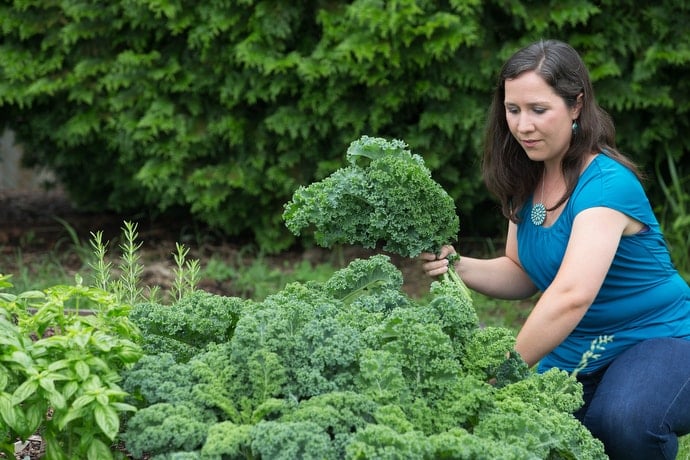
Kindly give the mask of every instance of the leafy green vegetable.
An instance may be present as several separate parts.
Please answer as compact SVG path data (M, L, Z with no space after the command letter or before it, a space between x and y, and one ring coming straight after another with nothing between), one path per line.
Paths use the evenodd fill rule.
M206 440L201 451L203 458L251 458L251 445L252 437L251 433L252 425L237 425L228 421L224 421L211 426L208 431Z
M235 297L225 297L198 290L190 293L172 305L166 305L154 302L148 302L137 304L129 316L141 329L144 339L141 345L144 351L151 353L171 352L177 361L186 361L203 350L210 342L225 342L230 338L238 318L238 314L246 300Z
M479 324L479 320L473 305L472 298L464 284L457 275L455 277L447 276L431 283L430 292L432 296L429 305L437 314L442 326L443 331L451 337L457 355L461 356L466 343L475 332Z
M137 343L140 339L139 330L129 318L130 306L122 303L113 295L103 290L82 285L78 274L75 285L56 285L40 291L34 290L13 294L6 292L0 293L0 458L15 458L15 441L25 440L39 430L50 459L87 458L112 459L113 455L109 447L121 429L120 419L137 408L124 402L127 395L122 389L120 372L130 367L142 357L142 351ZM0 274L0 290L11 286L8 276ZM90 314L80 314L80 310L87 310Z
M456 241L459 228L459 220L456 214L454 201L432 177L421 156L411 153L403 141L364 136L350 144L346 157L349 165L337 170L322 181L298 188L293 195L292 200L286 204L283 215L287 228L298 236L303 229L313 227L315 240L321 246L328 247L340 243L360 245L366 248L373 248L382 243L384 250L407 257L414 257L423 252L438 252L441 246Z
M286 421L262 421L252 428L252 450L265 459L286 460L302 459L307 460L319 460L333 458L338 458L331 441L329 434L314 423L309 421L294 422Z
M180 404L158 403L138 411L135 417L129 420L127 432L124 437L128 450L136 458L140 458L147 454L163 454L170 451L192 451L203 442L211 422L215 422L196 407Z
M364 136L349 145L346 157L350 165L337 170L324 180L296 190L291 201L286 204L283 216L287 227L298 236L304 228L314 227L315 242L328 248L337 243L346 243L375 249L381 243L384 250L406 257L414 257L423 252L439 253L442 245L455 242L459 229L459 220L456 214L454 201L432 177L421 156L411 153L403 141ZM466 298L471 298L469 290L452 266L459 257L454 253L447 258L451 269L442 277L454 282Z
M366 261L356 260L349 265L348 270L336 271L325 284L325 288L332 297L340 299L346 303L350 303L352 299L360 298L364 295L377 295L399 290L403 284L402 274L393 266L389 263L387 258L374 257Z
M450 278L434 282L429 300L414 301L401 292L401 274L385 254L356 260L324 282L292 283L260 302L249 301L232 303L236 322L227 340L206 340L202 351L189 359L168 352L146 356L124 374L123 386L140 409L129 421L122 437L136 458L150 452L157 459L197 456L210 459L302 458L337 459L382 458L439 459L493 459L556 458L605 459L603 447L571 414L582 402L581 384L564 373L531 374L513 350L514 338L508 329L480 328L471 302ZM196 298L201 312L219 300L209 296ZM170 433L180 433L180 439L170 440Z

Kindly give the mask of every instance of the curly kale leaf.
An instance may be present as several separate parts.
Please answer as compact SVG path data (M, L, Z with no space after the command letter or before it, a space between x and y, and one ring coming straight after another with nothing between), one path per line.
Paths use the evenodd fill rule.
M388 256L379 254L366 259L355 259L346 267L335 272L323 287L327 294L342 301L347 304L360 297L367 295L385 294L391 291L399 292L403 284L403 277L399 269L392 264Z
M432 177L422 158L410 152L404 142L364 136L349 146L347 156L350 165L337 170L325 179L297 189L292 198L285 206L283 217L288 229L298 236L306 228L313 228L315 241L325 248L340 243L358 245L368 248L376 248L381 242L384 250L406 257L415 257L422 252L438 252L442 245L450 243L457 239L459 224L454 201Z
M129 452L136 458L142 458L145 453L152 455L163 454L176 451L195 451L202 447L208 430L217 420L205 412L192 405L180 404L159 403L141 409L127 421L127 428L122 437Z
M542 374L532 373L529 377L501 388L496 395L497 400L516 398L526 402L536 407L547 408L566 413L573 413L581 407L583 403L582 386L576 379L571 377L568 373L554 368Z
M168 352L174 354L176 362L184 362L202 351L209 343L221 343L229 341L242 311L251 302L237 297L227 297L196 290L172 305L164 305L156 303L145 303L137 305L130 314L132 321L141 329L144 339L141 347L149 354Z
M475 435L460 428L453 428L430 436L418 430L408 430L404 431L396 430L389 425L379 424L371 424L354 436L354 440L347 448L347 458L408 459L427 459L492 460L496 459L509 460L520 460L536 458L548 458L536 456L522 444L515 444L503 439L492 439Z
M510 351L505 361L498 366L493 373L496 381L496 387L500 388L509 384L519 382L529 377L532 373L529 367L518 353L514 351Z
M509 398L496 401L493 410L485 414L475 427L474 434L490 442L493 438L521 448L530 453L530 458L541 459L559 458L576 460L606 459L602 443L594 438L581 423L570 414L559 412L550 408L542 408L516 398Z
M443 387L453 381L461 369L460 364L455 357L452 342L449 336L443 332L442 327L433 315L429 315L429 309L422 307L413 307L393 310L377 330L376 335L380 341L377 348L390 352L394 359L401 364L401 369L411 391L417 396L422 396L426 393Z
M248 458L252 458L251 443L251 435L252 425L242 424L238 425L228 421L224 421L214 425L209 428L206 440L201 450L202 458L207 459L220 458L229 458L233 459Z
M337 458L329 435L315 423L310 421L291 422L263 421L253 426L251 431L252 441L252 451L256 453L262 458L276 460L292 460L296 459L311 460L319 460Z
M477 329L466 343L464 349L464 353L461 358L464 370L482 380L487 381L497 377L509 354L514 353L517 359L518 355L514 352L515 340L515 335L511 330L503 327L485 327L487 328Z
M359 391L381 404L405 404L410 398L409 389L402 370L402 366L393 353L383 350L364 349L360 358L360 370L357 376L357 386Z
M431 446L427 437L422 432L414 430L403 432L399 432L386 425L378 424L371 424L356 433L353 441L346 447L347 458L367 459L372 458L386 460L403 459L420 459L433 458Z
M487 440L477 436L461 428L451 428L453 429L429 436L432 453L429 458L439 459L496 460L494 459L509 460L522 460L535 458L531 453L520 446L511 445L504 441L493 439L487 443Z
M178 402L193 402L191 391L195 383L190 377L187 364L176 363L173 355L168 352L155 355L145 355L130 369L124 371L122 386L130 395L135 400L134 404L140 407L163 402L173 403Z
M324 295L323 291L310 286L294 283L285 287L281 292L266 298L259 308L242 316L237 325L232 343L232 362L240 372L239 378L249 391L255 384L248 366L252 361L249 356L257 350L264 349L275 354L277 363L285 367L284 395L291 395L300 399L335 390L351 384L358 365L358 354L361 343L361 331L339 320L338 313L343 306L342 302Z
M478 422L482 414L493 407L495 390L486 382L469 375L459 374L453 382L441 391L437 391L433 396L424 399L418 398L403 405L409 419L417 428L427 433L440 433L455 427L461 427L471 431Z
M344 458L345 448L351 441L354 433L365 428L369 424L375 422L375 414L379 408L378 404L366 396L352 391L326 393L300 402L294 411L282 417L279 422L311 422L316 424L322 432L327 433L332 441L332 446L336 455L332 458Z
M211 344L204 353L197 355L186 363L177 363L172 355L168 353L144 356L133 368L123 373L123 388L130 393L135 405L142 407L159 403L186 404L208 411L220 419L229 419L236 422L240 422L251 419L253 409L272 395L271 390L280 394L282 366L277 366L279 370L267 370L269 358L264 357L262 349L252 353L248 365L255 383L249 392L244 388L237 389L238 382L237 371L230 358L230 342L217 345Z
M471 298L466 292L462 290L452 278L448 277L431 283L430 290L432 297L427 307L434 311L438 317L444 331L453 341L454 346L458 355L462 355L465 344L479 326L479 320Z
M533 373L528 377L500 388L496 391L492 410L485 411L475 429L475 434L487 439L506 440L530 452L537 458L585 459L590 460L606 458L603 447L572 414L576 410L582 405L582 386L568 372L552 369L542 374Z

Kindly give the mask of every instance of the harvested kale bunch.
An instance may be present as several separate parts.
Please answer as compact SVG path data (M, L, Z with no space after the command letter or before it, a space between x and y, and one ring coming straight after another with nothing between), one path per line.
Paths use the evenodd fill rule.
M406 257L415 257L422 252L437 252L443 244L449 244L456 241L459 229L459 220L456 214L454 201L432 177L421 156L411 153L403 141L364 136L349 146L346 157L349 165L337 170L325 179L296 190L291 201L286 204L283 217L289 230L298 236L306 228L313 228L316 243L325 248L340 243L359 245L366 248L374 248L381 244L383 250Z

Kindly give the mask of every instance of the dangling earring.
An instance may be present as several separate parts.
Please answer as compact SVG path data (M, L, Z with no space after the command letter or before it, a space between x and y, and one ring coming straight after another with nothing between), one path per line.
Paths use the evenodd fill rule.
M578 130L579 130L579 126L577 122L577 120L573 120L572 127L572 133L573 135L577 134Z

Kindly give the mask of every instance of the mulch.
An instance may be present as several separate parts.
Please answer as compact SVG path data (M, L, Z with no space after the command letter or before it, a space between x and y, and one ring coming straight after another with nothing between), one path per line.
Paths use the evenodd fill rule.
M15 460L36 460L42 458L45 453L45 444L42 438L38 435L32 435L25 441L17 441L15 444ZM6 458L4 454L0 453L0 458Z

